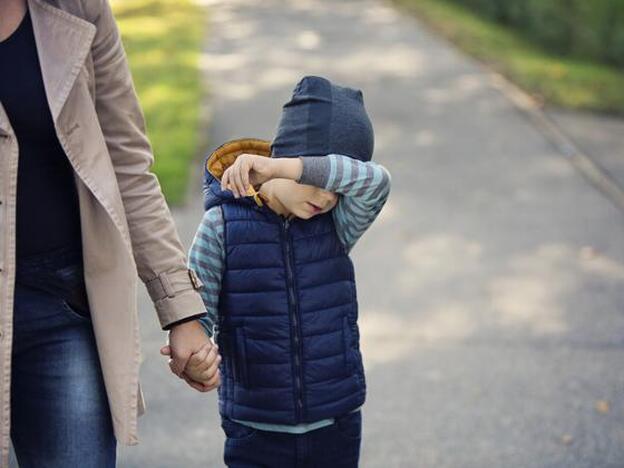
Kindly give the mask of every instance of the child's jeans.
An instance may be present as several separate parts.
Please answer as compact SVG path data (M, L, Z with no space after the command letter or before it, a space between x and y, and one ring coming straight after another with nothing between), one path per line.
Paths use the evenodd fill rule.
M88 307L85 308L83 273L80 253L67 251L54 251L19 263L14 296L14 326L11 397L11 437L20 468L39 467L61 468L76 467L106 468L115 466L116 444Z
M334 424L302 434L293 434L258 430L235 422L228 418L222 418L222 427L226 435L224 458L226 465L231 468L330 468L354 468L358 467L361 439L361 410L337 418Z

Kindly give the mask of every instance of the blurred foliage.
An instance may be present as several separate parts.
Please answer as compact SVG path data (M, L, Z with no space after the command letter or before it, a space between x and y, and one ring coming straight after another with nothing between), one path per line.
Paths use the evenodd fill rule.
M510 0L393 0L416 14L467 52L486 62L494 69L505 75L538 98L554 104L570 108L585 109L624 115L624 73L620 68L576 55L556 51L528 38L525 33L505 25L511 21L510 15L521 16L520 10L534 3L541 3L531 0L518 1ZM487 11L480 5L479 12L483 8L495 21L484 15L475 13L477 3L489 4ZM503 3L516 6L517 11L495 6ZM563 32L556 33L554 25L550 34L561 39ZM554 3L549 0L543 0L544 4ZM459 3L472 4L476 5L468 7ZM593 5L602 1L586 2ZM569 3L562 0L557 3Z
M175 204L184 200L191 164L197 153L199 117L199 108L202 97L202 88L199 70L199 60L204 32L205 19L204 10L191 0L113 0L112 5L122 36L124 46L128 56L134 81L146 119L148 134L154 150L155 162L153 169L159 179L167 201Z
M624 67L624 0L453 0L454 2L462 4L503 24L514 27L538 43L557 53L588 58Z

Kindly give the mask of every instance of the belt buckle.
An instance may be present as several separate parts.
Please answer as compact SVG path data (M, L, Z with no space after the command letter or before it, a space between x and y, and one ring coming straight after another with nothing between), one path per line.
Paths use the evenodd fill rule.
M203 288L203 284L199 278L194 270L189 268L188 271L191 282L195 290L199 290Z

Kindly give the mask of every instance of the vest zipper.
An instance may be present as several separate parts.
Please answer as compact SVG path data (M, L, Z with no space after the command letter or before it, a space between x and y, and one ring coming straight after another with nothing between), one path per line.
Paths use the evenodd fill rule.
M286 265L290 307L289 306L292 327L293 331L295 374L295 380L297 396L296 397L296 405L297 423L301 421L303 409L302 366L301 350L300 321L298 315L298 308L294 286L294 278L292 264L292 249L289 234L290 220L286 219L282 224L285 241L285 261Z

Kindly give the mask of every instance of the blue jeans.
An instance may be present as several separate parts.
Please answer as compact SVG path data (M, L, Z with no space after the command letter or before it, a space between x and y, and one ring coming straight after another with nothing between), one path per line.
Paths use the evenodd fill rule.
M17 266L14 306L14 339L12 355L11 418L11 437L20 468L40 467L59 468L63 467L100 468L115 467L116 443L88 308L85 299L82 264L80 253L63 250L28 258Z
M222 427L226 435L224 458L226 465L231 468L354 468L358 466L361 441L361 410L337 418L334 424L302 434L294 434L259 430L237 423L226 417L222 417Z

